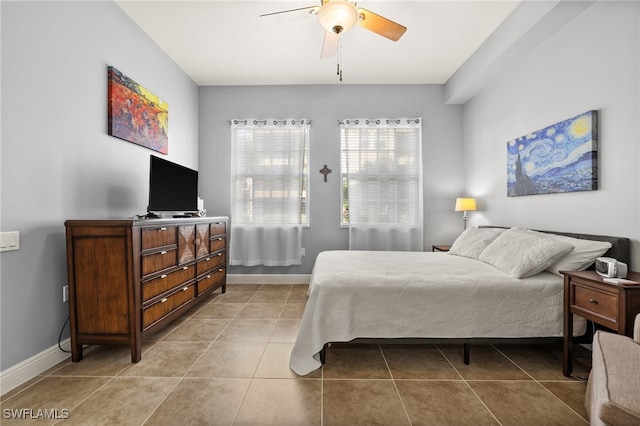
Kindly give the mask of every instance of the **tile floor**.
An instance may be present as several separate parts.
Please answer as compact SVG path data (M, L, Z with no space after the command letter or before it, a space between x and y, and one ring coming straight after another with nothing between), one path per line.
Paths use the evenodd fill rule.
M229 285L226 294L217 293L166 329L144 340L142 361L132 365L128 348L95 346L86 351L84 360L78 363L64 362L1 397L2 424L121 425L517 425L584 425L588 423L583 404L586 382L562 376L562 345L473 345L471 351L471 365L463 365L461 345L405 344L334 344L328 349L325 367L304 377L298 377L288 369L289 355L298 330L306 299L307 285ZM577 365L575 375L586 376L588 372ZM28 419L15 419L20 414Z

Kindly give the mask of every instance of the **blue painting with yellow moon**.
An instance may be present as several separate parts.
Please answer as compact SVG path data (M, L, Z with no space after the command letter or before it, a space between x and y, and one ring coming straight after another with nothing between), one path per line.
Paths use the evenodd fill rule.
M590 111L507 142L508 157L507 164L507 195L511 197L529 195L597 190L597 111Z

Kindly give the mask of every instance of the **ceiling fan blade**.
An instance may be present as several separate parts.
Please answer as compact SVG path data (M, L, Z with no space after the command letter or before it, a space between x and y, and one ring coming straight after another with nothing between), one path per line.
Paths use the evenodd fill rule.
M303 15L306 13L311 13L314 9L318 9L320 7L318 6L307 6L309 7L305 7L274 12L262 14L261 13L260 17L269 17L277 15L285 14L289 13L296 12L296 14Z
M397 23L363 8L357 8L361 18L358 20L357 25L385 37L393 41L397 41L405 32L407 28Z
M339 38L338 34L329 31L325 31L325 34L321 54L321 59L325 59L334 56L337 52L339 44Z

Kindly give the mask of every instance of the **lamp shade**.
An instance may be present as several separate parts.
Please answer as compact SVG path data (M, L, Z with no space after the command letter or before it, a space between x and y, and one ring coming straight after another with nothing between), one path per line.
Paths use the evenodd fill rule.
M317 14L319 22L326 30L338 34L345 32L351 29L357 22L359 13L355 5L349 1L341 0L333 0L323 5L319 10Z
M474 198L457 198L456 201L455 207L455 211L475 211L476 209L476 202Z

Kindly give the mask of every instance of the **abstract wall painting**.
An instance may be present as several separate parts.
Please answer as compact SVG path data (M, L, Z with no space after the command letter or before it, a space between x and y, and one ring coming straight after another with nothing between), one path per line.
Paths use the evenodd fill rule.
M113 67L108 66L108 134L127 141L146 147L164 154L168 154L168 104L152 93Z
M597 152L598 146L597 111L589 111L579 115L513 140L507 142L508 159L507 164L507 195L511 197L527 195L589 191L597 189Z

